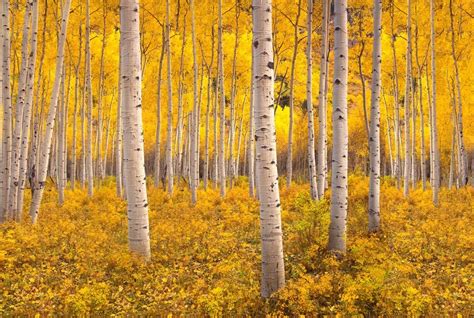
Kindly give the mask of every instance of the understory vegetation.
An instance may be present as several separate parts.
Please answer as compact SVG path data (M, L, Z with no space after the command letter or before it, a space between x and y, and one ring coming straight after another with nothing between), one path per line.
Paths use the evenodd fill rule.
M364 176L350 176L348 221L348 253L340 260L326 252L329 218L329 196L319 202L311 200L307 185L297 185L282 192L284 239L287 286L267 300L260 298L260 243L258 202L249 197L245 179L240 179L224 200L213 190L199 190L200 201L193 208L187 188L178 190L171 197L161 190L149 189L152 261L146 262L127 252L127 228L126 203L115 196L115 183L109 178L90 200L83 190L65 192L68 199L60 209L55 191L46 192L43 208L43 216L35 227L26 221L20 224L12 222L0 225L0 316L44 316L53 314L105 316L114 315L212 315L240 316L283 315L348 314L390 316L453 316L460 314L467 317L473 313L474 238L472 234L474 188L441 191L439 208L433 207L430 191L413 190L407 201L389 178L382 182L382 232L371 237L367 233L367 210L368 182Z

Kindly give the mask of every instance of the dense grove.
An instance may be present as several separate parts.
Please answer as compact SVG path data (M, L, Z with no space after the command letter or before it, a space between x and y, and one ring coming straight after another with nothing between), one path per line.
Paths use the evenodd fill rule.
M215 190L200 191L197 206L191 207L188 189L180 189L170 197L161 190L149 189L152 261L144 262L127 251L127 232L126 203L116 197L113 179L107 179L90 200L82 189L66 193L68 198L62 208L57 207L57 193L52 190L46 193L42 217L37 225L10 223L0 225L0 316L45 316L60 312L66 315L94 316L123 315L204 315L251 316L269 314L275 315L326 314L397 316L470 316L473 312L474 238L472 234L474 188L441 191L439 208L433 208L430 191L414 190L406 201L388 178L382 183L382 232L373 237L367 235L367 209L368 183L366 177L351 176L348 221L348 253L341 261L326 252L329 218L329 193L321 202L311 201L307 185L298 185L282 192L285 256L287 286L267 300L260 298L260 247L258 202L249 197L245 180L241 179L223 200Z

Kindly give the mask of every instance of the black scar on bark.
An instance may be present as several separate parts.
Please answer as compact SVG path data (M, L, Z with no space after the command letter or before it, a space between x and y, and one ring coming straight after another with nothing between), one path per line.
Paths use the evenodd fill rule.
M253 44L254 48L258 48L259 42L258 41L254 41Z
M274 69L274 63L275 62L271 61L269 62L268 62L267 66L269 67L267 68Z

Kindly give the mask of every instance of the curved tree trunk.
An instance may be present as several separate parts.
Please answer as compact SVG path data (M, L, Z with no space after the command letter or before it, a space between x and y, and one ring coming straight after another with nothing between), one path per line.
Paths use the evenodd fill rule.
M369 232L377 232L380 228L380 159L381 155L380 146L380 103L381 81L381 67L382 49L381 45L382 19L382 0L374 0L374 7L373 11L374 21L373 27L374 33L374 37L372 57L372 68L371 107L370 130L369 144L370 152L370 178L369 201Z
M58 102L60 85L62 74L64 59L64 54L67 29L69 18L71 0L66 0L63 9L61 23L61 28L58 45L58 50L57 54L55 78L46 125L46 129L44 138L41 144L39 165L37 173L37 178L32 186L33 190L33 196L30 208L30 214L33 224L35 224L39 214L39 210L44 190L46 184L47 170L50 157L51 146Z

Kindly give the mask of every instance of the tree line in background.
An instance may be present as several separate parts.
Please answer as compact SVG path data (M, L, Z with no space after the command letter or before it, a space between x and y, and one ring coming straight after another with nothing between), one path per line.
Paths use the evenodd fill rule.
M286 187L290 188L297 172L299 179L308 182L313 200L322 199L330 187L331 215L328 249L341 256L345 252L349 170L361 169L369 175L370 185L368 217L368 232L380 231L380 182L383 175L391 176L406 195L420 182L423 190L431 188L436 206L440 185L464 187L468 184L470 171L463 124L463 106L460 61L465 48L460 53L457 44L462 18L456 20L455 11L463 7L450 0L447 6L449 25L443 32L449 34L452 69L448 79L450 99L447 103L452 122L448 177L443 179L438 124L437 44L439 35L435 0L429 0L429 34L420 53L419 0L408 0L403 9L394 2L373 1L372 27L365 26L367 4L348 8L347 0L323 1L319 8L311 1L292 1L287 14L282 7L284 1L256 0L237 0L224 8L221 0L211 2L212 14L210 21L202 22L194 0L162 3L159 13L150 11L147 1L120 0L120 19L114 31L108 23L119 10L105 0L92 12L90 2L38 0L15 1L3 0L1 40L3 120L0 172L0 221L21 221L27 187L32 193L29 214L33 223L37 222L44 190L52 180L58 191L58 205L65 203L65 188L86 188L90 197L108 174L116 177L117 196L123 196L128 204L129 245L131 250L147 258L151 258L146 176L153 176L154 187L162 186L171 196L178 185L190 187L192 205L198 201L198 188L218 188L223 197L239 176L247 175L250 194L260 200L262 256L262 296L267 297L284 285L283 234L281 226L278 170L286 174ZM364 144L369 159L357 161L350 149L349 127L354 103L351 96L355 90L362 97ZM155 84L154 145L147 151L144 132L150 108L142 98L149 86L147 80ZM157 23L161 41L154 51L144 23L145 15ZM303 147L295 144L295 123L298 115L306 119ZM288 19L293 40L292 46L286 46L287 37L279 29L279 19ZM318 99L314 104L313 59L319 57ZM286 152L277 143L278 127L284 125L288 134ZM406 41L404 81L399 63L399 40ZM108 51L109 41L118 43L119 61L112 63ZM393 69L384 74L383 53L392 58ZM394 19L400 12L407 16L403 32ZM296 107L298 86L304 86L302 109ZM54 62L49 61L49 37L56 45ZM152 75L144 79L150 58L157 63ZM304 63L298 61L299 46L305 46ZM371 80L364 74L363 63L370 63ZM73 15L78 33L72 33L69 20ZM293 151L304 148L302 164ZM350 63L350 50L357 52L357 63ZM247 29L245 16L251 16L252 32ZM238 63L241 58L251 61L247 69ZM280 112L289 117L283 125L279 121ZM370 85L370 105L366 98L367 81ZM372 59L364 57L370 42ZM314 119L314 106L318 106L318 126ZM92 64L93 53L99 62L96 70ZM54 74L49 74L48 63L55 65ZM244 44L251 57L242 56ZM306 72L300 72L298 64L304 64ZM108 68L118 69L114 78ZM314 44L316 36L320 37L317 49ZM21 33L17 24L22 15ZM328 109L332 109L332 117L328 119ZM314 16L321 22L315 27ZM361 84L354 87L358 76ZM424 138L427 133L429 149Z

